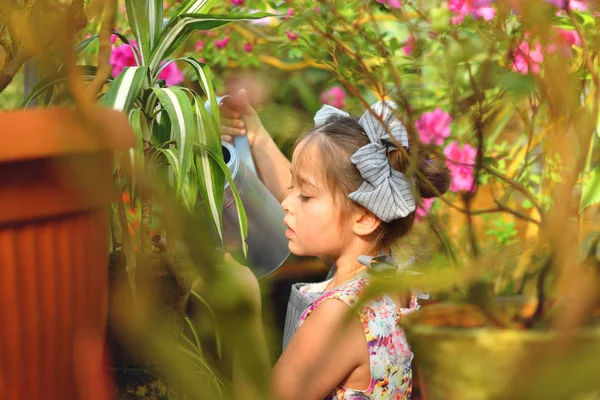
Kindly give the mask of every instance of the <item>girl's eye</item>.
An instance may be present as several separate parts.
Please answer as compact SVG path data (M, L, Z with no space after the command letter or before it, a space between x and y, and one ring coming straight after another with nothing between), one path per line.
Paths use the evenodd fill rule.
M299 198L302 202L306 202L311 198L306 196L305 196L301 194L298 196Z
M294 187L292 184L291 186L286 189L289 190L293 190L294 188Z

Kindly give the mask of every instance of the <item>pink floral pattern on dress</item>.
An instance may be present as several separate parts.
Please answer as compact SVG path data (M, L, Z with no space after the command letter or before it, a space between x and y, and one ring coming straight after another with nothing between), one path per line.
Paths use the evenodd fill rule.
M368 390L357 390L338 386L327 396L326 400L388 399L410 399L412 388L412 378L411 365L413 354L409 347L403 330L398 324L399 318L419 308L415 294L411 298L409 309L397 307L391 298L386 293L381 295L363 305L357 313L363 328L369 349L371 380ZM305 310L300 320L300 325L325 299L336 299L342 301L350 307L356 303L368 283L367 279L362 277L324 294Z

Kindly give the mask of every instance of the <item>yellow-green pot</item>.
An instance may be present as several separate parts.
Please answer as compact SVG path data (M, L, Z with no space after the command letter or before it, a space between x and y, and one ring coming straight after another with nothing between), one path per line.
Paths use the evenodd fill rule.
M414 364L418 367L425 393L423 399L438 400L502 399L507 400L600 399L600 329L579 330L568 336L550 332L485 328L448 328L419 325L405 326L408 341L415 355Z

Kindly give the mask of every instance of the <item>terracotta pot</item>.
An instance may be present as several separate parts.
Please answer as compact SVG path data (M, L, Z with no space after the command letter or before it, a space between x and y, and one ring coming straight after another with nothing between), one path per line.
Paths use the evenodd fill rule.
M102 363L108 292L108 215L107 210L110 200L113 164L113 150L135 146L134 135L125 116L113 110L99 109L84 118L76 109L46 109L0 113L0 178L0 312L0 392L5 399L103 399L109 396Z

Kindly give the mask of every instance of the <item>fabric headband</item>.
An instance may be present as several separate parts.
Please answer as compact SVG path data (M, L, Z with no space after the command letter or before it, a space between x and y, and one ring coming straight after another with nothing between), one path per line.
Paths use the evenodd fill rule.
M388 132L404 147L408 149L408 134L403 124L395 117L393 110L398 108L394 102L385 100L375 103L362 116L358 122L371 142L360 148L352 155L351 160L359 171L364 181L357 190L349 194L349 198L368 209L384 222L388 222L405 217L416 209L416 203L411 182L403 173L391 167L386 154L397 149ZM325 105L315 114L314 121L317 128L324 126L329 118L334 115L348 117L350 114L329 105ZM375 115L379 117L385 124L384 126Z

